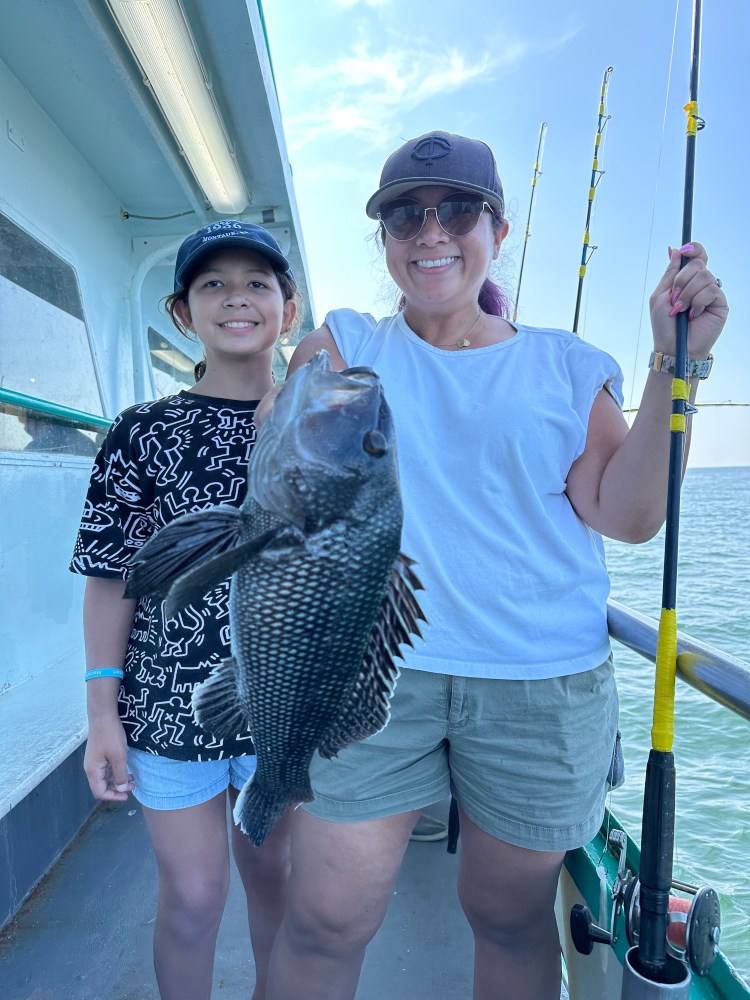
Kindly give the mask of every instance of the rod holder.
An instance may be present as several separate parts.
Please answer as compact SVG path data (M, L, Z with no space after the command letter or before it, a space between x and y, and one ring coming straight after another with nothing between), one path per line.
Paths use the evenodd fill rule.
M691 972L685 964L667 954L661 982L656 982L648 978L640 966L637 947L633 947L626 953L623 972L621 1000L689 1000L691 984Z

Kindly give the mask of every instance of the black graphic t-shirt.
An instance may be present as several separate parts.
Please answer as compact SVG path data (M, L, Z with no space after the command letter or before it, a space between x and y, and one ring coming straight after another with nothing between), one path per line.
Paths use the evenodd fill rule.
M159 528L183 514L221 504L242 505L247 489L247 464L256 435L253 419L257 401L225 400L185 392L128 408L115 419L95 460L70 570L83 575L124 579L136 552ZM119 708L129 745L148 752L180 760L212 760L254 752L249 735L220 741L194 723L190 702L192 691L230 651L228 606L229 584L228 580L171 619L165 619L162 602L144 597L138 601L125 662L125 677L120 690Z

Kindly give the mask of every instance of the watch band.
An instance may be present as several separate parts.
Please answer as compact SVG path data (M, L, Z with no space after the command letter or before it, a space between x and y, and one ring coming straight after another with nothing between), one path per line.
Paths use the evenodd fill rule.
M711 371L714 359L710 353L706 359L688 359L687 368L687 378L707 379ZM649 369L671 375L675 375L675 357L666 355L661 352L652 352L649 361Z

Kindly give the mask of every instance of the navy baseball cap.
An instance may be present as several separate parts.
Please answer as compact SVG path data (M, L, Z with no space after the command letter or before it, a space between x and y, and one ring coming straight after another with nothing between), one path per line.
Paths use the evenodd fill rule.
M232 220L222 220L204 227L187 237L179 248L176 259L174 288L176 292L187 288L192 274L202 259L209 253L229 247L241 247L253 250L268 258L275 270L285 274L293 281L295 280L288 261L282 253L279 245L270 232L258 225Z
M426 185L444 185L481 194L495 211L504 214L504 195L494 156L490 148L482 141L437 130L409 140L388 157L382 170L379 188L366 204L366 214L374 220L382 204L399 197L413 188Z

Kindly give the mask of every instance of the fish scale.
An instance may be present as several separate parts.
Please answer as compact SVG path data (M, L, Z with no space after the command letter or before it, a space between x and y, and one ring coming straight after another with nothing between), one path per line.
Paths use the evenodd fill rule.
M231 575L230 618L232 653L193 694L193 708L199 724L218 737L249 731L255 746L258 768L237 799L234 818L257 846L287 809L314 797L308 770L315 752L330 758L351 743L375 734L387 723L402 645L411 644L424 618L415 593L421 586L408 557L400 553L402 515L392 420L377 375L367 368L333 372L323 351L285 382L258 437L248 468L248 495L241 509L219 507L174 520L145 545L137 557L128 583L129 593L162 595L171 615Z

